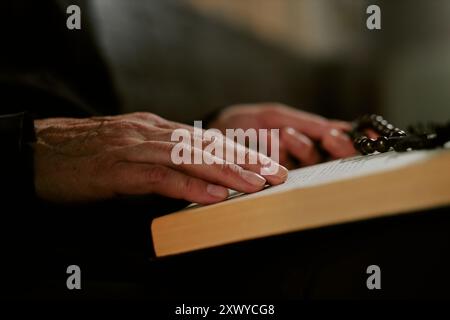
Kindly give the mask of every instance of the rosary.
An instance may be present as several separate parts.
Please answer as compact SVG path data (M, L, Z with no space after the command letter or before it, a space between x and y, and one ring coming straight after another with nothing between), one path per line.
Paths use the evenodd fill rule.
M370 154L376 152L386 152L392 149L396 151L401 152L412 150L430 149L442 147L450 140L450 121L443 125L435 124L424 125L420 124L408 127L407 131L397 128L378 115L373 114L363 116L354 121L352 129L348 134L353 140L355 149L364 155ZM369 138L365 132L370 129L380 136L375 139Z

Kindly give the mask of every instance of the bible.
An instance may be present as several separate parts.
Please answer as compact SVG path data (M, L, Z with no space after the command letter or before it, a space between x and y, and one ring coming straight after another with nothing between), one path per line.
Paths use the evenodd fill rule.
M161 257L261 238L328 226L407 213L419 210L446 206L450 204L450 149L440 149L439 150L413 151L401 153L393 151L332 161L290 171L288 179L284 184L267 188L257 193L244 195L240 194L231 195L225 202L204 206L192 205L181 211L155 218L150 225L156 257Z

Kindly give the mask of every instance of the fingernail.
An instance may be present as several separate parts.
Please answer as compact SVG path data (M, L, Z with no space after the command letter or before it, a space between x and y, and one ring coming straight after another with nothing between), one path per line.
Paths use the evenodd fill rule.
M341 131L336 129L331 129L329 133L331 136L342 139L343 140L350 140L349 136Z
M307 137L301 134L297 134L299 135L296 135L296 138L303 144L308 146L312 146L313 144L313 142Z
M300 134L294 129L290 127L287 127L285 130L288 134L292 136L303 144L310 145L312 145L312 141L302 134Z
M277 161L275 161L268 157L260 155L260 161L261 165L260 174L264 176L271 175L277 175L283 178L287 177L288 173L288 169L278 163L278 159Z
M329 132L330 135L334 137L338 137L340 134L340 132L336 129L333 128L333 130L332 128Z
M266 183L266 179L259 175L253 172L245 170L242 170L241 173L241 177L249 183L255 186L259 186L258 187L262 186Z
M341 133L340 137L341 139L347 141L345 142L350 141L351 141L350 137L346 134L345 133Z
M223 199L228 197L228 190L225 188L221 186L210 184L208 184L207 188L207 192L214 197L220 198Z
M295 135L296 133L295 129L291 128L292 127L288 127L285 129L286 133L287 133L291 135Z
M276 167L272 166L268 167L262 167L260 171L261 174L265 176L271 175L275 175L281 178L285 181L288 175L288 168L287 170L284 166L277 164Z
M279 165L279 170L278 174L279 176L284 178L288 176L288 171L289 173L288 169L281 165Z

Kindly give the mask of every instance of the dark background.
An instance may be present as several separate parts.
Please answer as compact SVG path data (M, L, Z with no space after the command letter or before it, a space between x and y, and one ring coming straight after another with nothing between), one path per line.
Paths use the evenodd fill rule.
M414 122L449 118L450 54L450 2L443 0L428 1L418 0L385 1L321 0L266 0L262 1L218 0L170 0L166 1L118 0L94 0L89 2L94 11L94 21L97 37L112 71L126 111L149 110L171 119L188 122L201 118L213 109L234 103L266 101L278 101L328 116L350 119L367 112L379 112L399 127ZM366 29L366 7L370 4L379 4L382 11L382 30L370 31Z
M278 101L328 116L350 119L367 112L378 112L399 126L420 120L448 120L450 69L448 31L450 4L447 0L423 1L372 1L382 6L382 31L369 32L365 28L365 1L336 0L196 1L93 0L88 2L93 10L89 15L84 10L83 19L91 19L98 45L112 73L122 112L146 110L174 120L189 122L201 118L216 108L243 102ZM179 205L172 201L142 202L128 200L87 207L54 207L39 203L30 208L23 201L3 210L25 222L19 232L2 234L14 258L2 263L17 278L5 276L13 285L12 293L4 289L7 297L28 295L34 298L188 298L229 297L310 298L373 298L448 297L448 225L448 208L410 216L338 227L252 242L163 260L148 260L151 253L149 222L153 215L172 211L166 204ZM69 73L86 73L88 79L79 76L85 95L97 96L101 82L108 91L107 79L93 79L90 68L99 67L101 63L83 64L83 56L78 55L78 42L69 42L63 46L79 59L64 61L65 55L53 52L58 67ZM364 286L366 277L364 271L368 264L380 264L383 273L381 294L369 292ZM77 263L82 268L83 290L71 293L65 288L66 266ZM29 50L22 53L27 59L52 46L25 43L21 37L21 21L16 21L16 33L3 30ZM35 10L26 13L39 22L39 3L33 2ZM30 234L37 235L34 241L24 241ZM75 30L69 40L78 40ZM102 104L103 110L108 110L109 105ZM25 291L31 285L32 292Z

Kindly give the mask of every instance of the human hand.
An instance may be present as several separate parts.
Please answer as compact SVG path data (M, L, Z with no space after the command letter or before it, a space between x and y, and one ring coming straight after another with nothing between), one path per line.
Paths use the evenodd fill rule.
M284 182L287 177L287 170L277 164L270 163L278 168L275 174L264 176L261 164L247 164L237 165L218 158L214 164L174 164L171 158L171 151L176 143L170 140L173 130L181 128L193 131L193 127L169 121L150 113L134 113L120 116L86 118L82 119L60 118L35 120L37 141L34 147L35 183L37 195L44 200L59 202L81 202L108 199L120 195L160 194L164 196L206 204L224 200L228 195L228 188L248 193L255 192L262 189L266 183L275 185ZM192 152L202 152L204 157L216 157L204 151L192 148ZM246 155L250 155L256 151L245 149ZM226 140L226 144L234 143ZM232 148L239 147L235 143Z
M343 132L351 129L350 124L346 122L326 119L317 115L301 111L276 103L266 103L262 104L238 105L229 107L222 112L209 126L218 129L225 133L225 129L234 128L241 128L244 130L251 128L258 129L280 129L279 154L280 163L285 166L292 167L292 164L289 159L293 157L299 161L301 165L311 165L319 162L321 157L315 143L317 143L333 158L341 158L355 155L356 153L350 138Z

